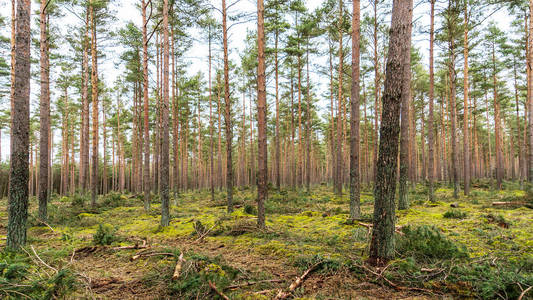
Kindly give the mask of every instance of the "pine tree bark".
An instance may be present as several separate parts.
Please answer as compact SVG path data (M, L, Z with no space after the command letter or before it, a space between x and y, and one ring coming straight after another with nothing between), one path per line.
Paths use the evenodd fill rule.
M470 169L471 165L470 152L470 140L468 124L469 124L469 68L468 59L469 55L468 28L469 19L468 8L468 0L464 0L464 17L465 21L464 28L463 50L464 56L464 81L463 85L464 105L463 132L463 169L464 191L464 195L468 196L470 189L470 176L471 178Z
M533 86L533 78L532 74L533 64L533 17L531 17L533 14L533 0L529 0L529 16L530 14L528 31L529 33L527 42L528 46L528 52L527 59L529 75L528 82L528 97L527 101L528 105L528 129L527 127L528 135L528 146L529 150L528 157L528 180L530 184L533 184L533 98L533 94L532 90Z
M44 0L41 0L40 17L40 77L41 81L40 102L40 121L39 168L39 219L46 221L47 219L47 205L49 189L48 186L48 175L49 159L48 152L50 113L50 100L49 77L49 57L48 53L49 49L48 42L48 18L47 7L48 1Z
M434 200L434 184L435 166L434 143L435 145L434 136L434 33L434 17L435 13L434 8L435 4L435 0L431 0L430 20L430 39L429 62L429 104L428 127L428 157L429 155L428 164L428 181L429 185L428 190L429 199L432 203Z
M352 67L351 98L350 138L350 219L356 219L360 217L360 145L360 127L359 129L360 117L360 0L353 0L352 33Z
M143 48L143 63L142 67L143 69L143 120L144 124L143 128L144 134L144 166L143 170L144 190L144 207L145 211L150 211L150 192L151 187L150 172L150 147L149 124L149 109L148 80L148 45L147 30L148 22L146 14L147 3L143 0L142 1L141 5L142 7L142 20L143 24L142 28Z
M403 73L403 86L401 108L401 119L400 128L401 132L400 143L400 152L399 159L400 157L399 176L399 190L398 209L403 210L407 209L409 207L408 194L408 173L415 171L410 162L409 152L410 145L415 143L414 139L410 139L410 131L416 128L410 128L409 124L410 118L410 109L409 105L411 101L411 67L410 63L411 59L411 38L412 24L408 23L408 31L405 42L406 42L408 49L404 59L405 59ZM412 13L412 6L407 9ZM411 1L408 2L412 5Z
M265 228L265 211L264 204L266 200L268 191L267 188L268 173L267 162L267 143L266 120L266 101L265 50L264 16L264 5L263 0L257 0L258 30L257 34L258 36L258 74L257 78L258 88L257 114L258 122L258 178L257 182L258 192L257 200L258 208L258 228Z
M233 210L233 172L232 149L233 134L231 121L231 102L229 90L229 72L228 49L227 22L226 1L222 0L223 29L224 74L224 88L225 110L224 118L225 120L226 142L226 154L227 156L226 161L227 167L226 172L227 204L227 209L230 214Z
M91 75L92 95L92 116L93 120L92 127L92 157L91 190L91 204L94 208L96 201L98 190L98 124L99 113L98 106L98 82L97 59L97 49L96 26L96 22L94 18L94 13L93 0L91 0L89 6L91 30L91 45L92 67Z
M342 195L342 185L343 187L342 176L343 169L342 148L343 145L342 140L342 124L341 120L342 112L343 88L343 41L342 22L343 10L342 4L342 0L339 0L339 18L338 23L339 45L338 55L339 59L338 76L338 92L337 123L337 133L336 131L337 138L336 161L336 175L335 192L338 196Z
M13 90L13 99L11 117L11 135L10 170L8 204L8 218L7 239L6 244L7 248L17 250L26 243L26 225L28 213L28 181L29 171L28 167L29 149L30 79L30 53L31 33L30 28L31 0L17 0L16 15L15 56Z
M160 191L161 199L161 226L168 226L170 222L169 199L169 28L168 13L169 9L168 4L168 0L164 0L163 5L163 46L164 50L163 57L163 94L162 117L161 119L162 123L162 138L161 161L161 181L160 185L161 187Z
M386 69L385 87L383 97L383 104L382 125L380 129L380 142L379 157L377 163L376 183L374 191L375 201L372 233L369 262L374 265L384 265L394 256L395 204L396 181L399 129L400 108L403 95L406 90L404 86L405 82L404 77L410 42L405 44L405 40L410 40L409 31L412 18L412 0L405 1L399 0L394 0L393 4L389 46Z

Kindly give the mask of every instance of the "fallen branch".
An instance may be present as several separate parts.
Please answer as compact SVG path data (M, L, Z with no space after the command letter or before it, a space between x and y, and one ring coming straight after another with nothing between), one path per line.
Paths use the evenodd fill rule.
M201 236L197 239L192 243L196 243L200 241L214 228L216 228L214 227L218 224L215 223L214 225L202 234L201 235Z
M371 273L379 278L381 278L389 284L389 285L398 290L403 290L418 291L427 293L431 294L435 294L431 291L426 289L413 287L406 287L400 286L394 283L385 277L382 274L375 272L369 268L363 265L355 265Z
M368 228L369 230L372 229L373 225L374 224L370 224L359 222L357 222L358 225ZM395 228L395 232L398 234L403 236L405 234L401 231L402 227L403 226L396 226Z
M282 290L280 290L274 299L276 300L280 300L285 299L291 295L294 290L300 286L309 274L310 273L316 269L322 262L320 262L315 264L305 271L301 276L296 278L296 279L289 287L288 291L286 293Z
M37 221L42 224L45 225L54 233L56 232L49 224L42 220L38 218L36 218Z
M261 283L278 283L283 281L279 279L271 279L269 280L264 280L258 281L248 282L241 284L231 285L226 287L225 289L235 289L249 286Z
M211 289L222 298L226 300L230 300L227 296L217 289L217 288L214 283L212 283L209 279L208 283Z
M146 245L146 240L143 240L143 244L142 245L138 245L137 243L134 245L129 246L125 246L115 247L111 249L116 250L134 249L145 249L150 247Z
M161 256L175 256L175 254L173 253L161 252L157 252L155 253L143 253L137 254L131 257L130 260L131 261L133 261L138 259L141 257L142 257Z
M177 264L176 264L174 272L172 278L172 280L176 280L179 279L181 270L182 269L182 265L185 260L183 258L183 252L182 252L179 257L178 260Z
M35 250L33 246L31 246L31 248L34 254L39 261L44 265L52 270L56 273L59 271L55 268L49 265L42 260L38 255Z

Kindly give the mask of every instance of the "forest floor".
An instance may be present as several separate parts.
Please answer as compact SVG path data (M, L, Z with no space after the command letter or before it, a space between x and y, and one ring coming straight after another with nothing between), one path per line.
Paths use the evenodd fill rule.
M425 186L417 185L410 194L411 209L397 212L397 258L383 268L366 266L374 199L370 189L361 194L362 219L357 222L348 222L349 196L336 197L328 186L317 186L309 193L302 191L271 191L266 205L267 229L259 231L256 227L254 190L238 189L235 195L236 210L230 214L226 212L224 192L217 192L213 202L208 191L181 193L176 199L172 198L170 227L160 228L160 205L156 196L149 212L144 211L141 195L111 194L100 197L96 209L88 206L89 198L80 196L64 197L54 196L50 205L48 224L36 220L37 200L31 199L27 252L22 254L0 252L0 292L15 298L52 297L113 299L214 299L221 297L209 283L230 299L272 299L282 290L288 293L290 284L307 270L312 269L301 285L294 290L291 297L304 299L430 299L450 297L516 299L523 293L523 299L533 298L533 292L525 290L533 284L533 210L529 206L492 206L493 201L528 201L516 183L506 183L505 189L500 191L491 190L486 182L475 183L470 196L453 199L451 189L445 185L436 189L436 202L428 202ZM5 237L7 220L7 199L0 200L1 237ZM172 278L178 261L181 267L178 278Z

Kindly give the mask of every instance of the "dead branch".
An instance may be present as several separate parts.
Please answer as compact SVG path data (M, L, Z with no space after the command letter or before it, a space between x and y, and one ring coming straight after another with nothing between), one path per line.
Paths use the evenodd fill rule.
M175 254L174 253L160 252L157 252L153 253L143 253L137 254L131 257L130 260L131 261L133 261L138 259L141 257L161 256L175 256Z
M382 274L375 272L369 268L363 265L356 265L361 268L362 268L367 271L379 278L380 278L387 282L389 285L398 290L406 290L423 292L431 294L435 294L431 291L426 289L413 287L406 287L400 286L394 283L382 275Z
M229 300L229 298L224 294L220 291L218 290L214 283L212 283L209 279L208 283L211 289L222 298L226 300Z
M316 269L322 262L320 262L315 264L305 271L301 276L296 278L296 279L289 287L288 291L286 293L282 290L280 290L274 299L277 300L285 299L291 295L294 290L300 286L309 274L310 273Z
M150 247L146 245L146 240L143 240L143 244L141 245L140 246L137 242L135 245L127 246L125 246L115 247L111 249L116 250L134 249L145 249Z
M203 240L204 237L208 235L207 234L218 224L215 223L214 225L202 234L201 235L198 239L197 239L192 243L196 243L202 240Z
M55 268L49 265L42 260L38 255L35 250L33 246L31 246L31 248L34 254L38 260L40 262L45 266L52 270L56 273L59 271Z
M533 287L533 286L531 286L529 287L523 291L522 292L518 298L517 300L522 300L526 293L532 289Z
M283 281L279 279L271 279L269 280L253 281L249 281L245 283L241 284L231 285L226 287L225 289L236 289L253 285L261 283L278 283Z
M181 270L182 269L182 265L185 260L183 258L183 252L182 252L179 257L178 260L177 264L176 264L174 272L172 278L172 280L176 280L179 279Z

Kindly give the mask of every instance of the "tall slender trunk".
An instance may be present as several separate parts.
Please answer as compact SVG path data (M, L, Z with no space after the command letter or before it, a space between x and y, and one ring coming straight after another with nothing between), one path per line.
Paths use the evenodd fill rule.
M148 80L148 44L147 31L148 21L146 15L146 11L147 5L144 0L142 0L141 7L142 5L142 20L143 24L142 28L143 48L143 60L142 64L143 72L143 118L144 124L143 128L144 134L144 166L143 170L144 190L144 207L145 211L150 211L150 191L151 187L150 172L150 147L149 124L149 109Z
M39 147L40 151L39 158L39 215L39 219L46 221L47 219L47 205L49 188L48 187L48 175L49 159L48 146L50 131L49 133L50 113L50 101L49 78L49 58L48 53L49 49L48 42L48 26L47 1L41 0L40 17L40 77L41 81L40 102L40 142Z
M469 18L468 11L468 0L464 0L464 23L464 37L463 41L464 45L463 47L464 59L464 82L463 86L464 104L463 131L463 165L464 195L469 195L470 187L470 176L471 178L470 169L471 165L470 158L470 141L468 123L469 125L469 103L468 105L469 97L469 73L468 58L469 54L468 29Z
M373 229L370 247L369 262L375 265L385 265L394 255L395 206L396 181L399 129L400 108L403 95L406 91L404 84L404 77L410 43L404 43L410 40L409 30L412 18L412 0L405 1L394 0L393 5L389 47L387 59L385 85L383 97L383 106L382 125L380 129L380 149L377 164L376 183L374 191L375 198L373 224Z
M212 68L212 60L211 37L211 25L209 25L208 33L209 51L208 58L209 70L208 74L209 78L208 83L209 81L209 120L210 154L210 174L209 178L210 182L211 200L214 201L215 199L215 193L214 188L215 184L214 179L215 176L214 171L214 147L213 132L214 128L212 108L212 74L211 76Z
M280 155L281 151L280 146L279 126L280 128L279 113L279 82L278 51L278 47L279 33L276 27L275 33L274 44L275 42L274 49L274 58L275 80L275 102L276 110L275 145L275 174L276 186L278 190L280 190L281 182L280 159Z
M231 102L229 90L229 72L228 49L227 22L226 1L222 0L223 28L223 41L224 63L224 88L225 110L225 115L224 113L225 120L226 142L226 152L227 157L226 161L227 167L227 176L226 180L227 196L227 208L230 213L233 211L233 173L232 150L232 143L233 137L231 117Z
M93 0L91 0L89 10L90 14L91 34L91 45L92 67L91 75L92 95L92 116L93 120L92 127L92 160L91 199L91 205L95 207L98 190L98 119L99 115L98 104L98 82L97 59L97 48L96 27L96 23L94 16Z
M400 152L399 156L400 160L399 173L399 190L398 209L403 210L409 208L408 193L408 173L416 171L409 164L409 152L410 144L414 144L414 139L410 139L410 131L414 131L416 128L409 128L410 114L410 109L409 105L411 101L411 68L410 64L411 58L410 52L411 48L411 36L412 26L410 22L407 29L408 31L406 43L408 48L405 58L403 73L403 77L404 81L403 86L401 106L401 119L400 128L401 132L400 143ZM412 10L412 7L407 9ZM411 180L413 179L411 175Z
M351 95L351 107L350 130L350 219L356 219L360 217L360 145L359 121L360 115L360 84L359 80L360 74L360 0L353 0L353 6L352 29L352 72Z
M341 123L343 92L343 45L342 20L343 15L342 10L342 0L339 0L339 18L338 23L339 43L338 58L339 56L338 79L338 96L337 119L337 133L336 165L336 178L335 193L340 196L342 193L342 174L343 170L342 165L343 165L342 160L342 121Z
M504 174L503 148L502 142L501 115L500 102L498 98L497 83L497 72L495 64L495 46L493 42L492 47L493 83L493 104L494 108L495 136L495 145L496 167L496 173L497 189L502 189L502 186Z
M168 0L163 0L163 46L164 50L163 57L163 94L162 117L162 136L161 163L161 187L160 191L161 199L161 224L163 227L168 226L170 222L169 201L169 41Z
M527 60L529 77L528 78L528 97L527 101L528 121L528 146L529 150L528 157L528 181L533 184L533 98L533 91L532 93L533 85L533 75L532 71L533 67L533 17L531 17L533 14L533 0L529 0L529 26L528 31L529 33L527 41L528 47L527 46L528 51Z
M306 63L307 71L306 69L307 85L307 107L306 133L307 131L306 138L306 148L307 146L306 155L306 161L307 161L306 165L305 180L306 188L307 192L310 192L311 163L311 115L310 111L311 101L311 96L310 92L311 88L310 84L309 65L309 37L307 37L307 46Z
M431 19L430 28L430 39L429 62L429 78L430 82L429 89L429 104L428 127L428 154L429 158L428 163L428 178L429 188L428 190L429 200L433 202L434 200L434 184L435 166L434 143L435 145L434 136L434 19L435 11L434 13L435 0L431 0L430 21Z
M268 178L267 159L267 143L266 120L266 102L265 53L264 13L264 7L263 0L257 0L258 30L258 74L257 78L258 88L257 114L258 122L258 178L257 182L258 192L257 200L258 208L258 227L263 228L265 227L265 212L264 203L267 197L267 182Z

